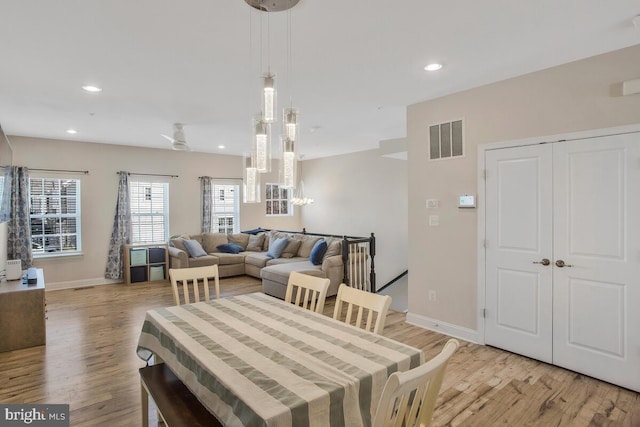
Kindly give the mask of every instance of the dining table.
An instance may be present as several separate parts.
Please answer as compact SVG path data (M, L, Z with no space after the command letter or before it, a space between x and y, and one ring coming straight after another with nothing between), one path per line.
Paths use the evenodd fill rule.
M369 426L387 379L394 372L415 368L425 361L422 351L378 334L372 333L261 293L253 293L207 301L150 310L146 313L137 345L137 355L148 363L162 361L224 426L279 426L294 427L317 426Z

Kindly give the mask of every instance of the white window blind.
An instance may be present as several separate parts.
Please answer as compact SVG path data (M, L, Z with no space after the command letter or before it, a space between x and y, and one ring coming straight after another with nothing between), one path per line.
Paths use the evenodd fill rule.
M81 252L81 215L80 180L74 179L46 178L30 178L29 183L30 215L32 251L34 257L61 254L67 255Z
M132 243L161 243L166 242L169 234L168 227L169 222L168 215L168 198L169 184L166 182L155 182L132 180L130 182L130 194L132 225Z
M214 180L212 183L212 232L216 232L228 234L239 232L240 198L240 189L238 184L232 184Z
M281 187L280 184L267 183L265 186L266 190L266 195L265 199L266 203L266 216L288 216L293 214L290 202L290 195L291 191L289 189Z

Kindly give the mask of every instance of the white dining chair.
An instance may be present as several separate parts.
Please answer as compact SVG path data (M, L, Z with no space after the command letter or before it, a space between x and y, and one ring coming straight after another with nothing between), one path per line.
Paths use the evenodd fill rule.
M289 277L285 297L285 302L294 304L318 313L323 313L325 301L330 283L330 279L312 276L293 271Z
M442 382L447 364L450 358L459 346L459 341L450 338L438 355L424 364L405 372L395 372L388 379L383 390L372 425L374 427L404 426L409 427L429 427L431 423L436 401Z
M351 325L354 308L358 310L355 322L355 327L362 328L362 322L365 310L367 311L366 322L364 326L365 330L369 331L373 328L373 332L377 334L382 334L384 327L388 310L392 301L391 296L377 294L353 288L343 283L340 286L336 298L333 318L339 321L342 316L343 308L343 304L347 304L347 312L343 322ZM374 324L374 313L375 315L375 327Z
M199 283L203 282L203 301L207 301L210 299L209 284L209 279L214 278L215 293L216 299L220 299L219 278L218 265L195 267L190 268L170 269L169 272L175 305L187 304L191 303L191 294L196 302L200 301ZM181 302L180 295L182 292L184 302Z

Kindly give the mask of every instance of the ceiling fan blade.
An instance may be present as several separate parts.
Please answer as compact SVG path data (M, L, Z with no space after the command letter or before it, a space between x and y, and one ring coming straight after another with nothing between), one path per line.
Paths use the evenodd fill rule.
M161 134L161 136L165 138L171 142L174 143L176 140L173 138L167 135Z

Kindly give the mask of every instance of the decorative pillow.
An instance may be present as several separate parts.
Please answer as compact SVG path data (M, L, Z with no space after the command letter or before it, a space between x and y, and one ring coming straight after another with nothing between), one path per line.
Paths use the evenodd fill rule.
M253 235L258 235L256 234L266 231L260 227L257 228L249 230L241 231L241 233Z
M189 255L194 258L205 256L207 255L207 254L198 241L194 240L184 240L183 243L186 248Z
M260 234L258 235L251 235L250 234L248 243L246 249L248 251L262 252L263 250L263 246L265 238L265 234Z
M324 255L327 250L327 242L324 240L318 240L315 244L311 251L310 256L310 260L312 264L317 265L323 264L322 263Z
M284 250L281 255L282 258L290 258L295 257L301 244L301 241L297 239L289 239L287 244Z
M275 240L271 245L270 243L270 248L266 255L269 257L274 259L279 258L287 245L288 241L288 239L283 237L284 238L279 238Z
M233 243L226 243L228 244L224 244L217 246L217 248L220 252L224 253L228 253L237 254L241 252L244 252L244 248L241 246L237 244Z
M188 252L184 244L184 240L189 240L182 237L177 237L179 238L172 238L170 241L171 245L185 252Z

